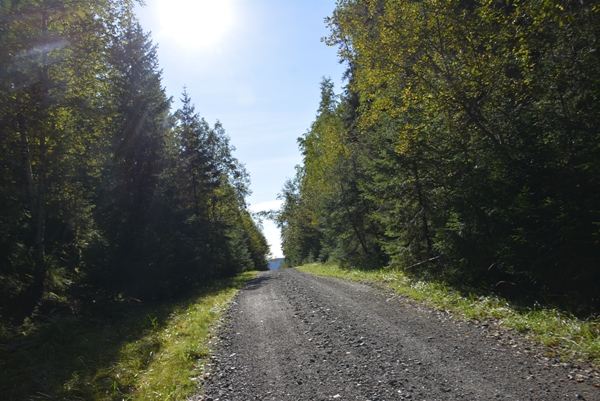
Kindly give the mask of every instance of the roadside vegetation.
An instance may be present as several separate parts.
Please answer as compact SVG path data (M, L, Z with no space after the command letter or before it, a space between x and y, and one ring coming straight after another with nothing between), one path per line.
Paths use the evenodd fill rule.
M571 1L468 1L340 0L327 22L331 32L325 43L338 49L339 60L347 65L345 86L336 94L332 79L321 81L321 99L314 122L298 140L303 159L295 177L285 183L279 196L283 205L269 215L280 226L285 264L316 273L384 282L396 291L468 319L494 318L551 348L550 354L573 360L584 359L600 364L600 269L600 135L600 96L597 38L600 33L600 7L595 3Z
M284 205L272 214L282 230L282 248L288 265L295 266L313 262L335 262L345 267L375 269L386 266L426 281L442 282L475 293L493 292L514 302L525 299L559 307L585 319L600 312L600 118L600 64L596 48L600 30L600 8L596 2L562 1L468 1L340 0L328 22L331 34L325 41L338 49L340 61L347 64L345 87L336 94L332 79L321 82L321 100L314 122L298 140L303 159L295 177L284 184L280 196Z
M592 363L596 368L600 367L600 318L581 320L572 314L554 308L543 307L538 304L528 307L513 304L505 299L492 295L485 296L461 293L444 284L412 279L401 271L388 269L370 270L347 269L333 263L312 263L297 267L299 270L323 277L332 276L356 281L382 283L397 293L425 303L434 308L451 312L456 318L466 320L475 319L481 321L489 319L497 319L502 325L516 330L527 335L530 340L551 347L546 356L566 360Z
M180 109L172 110L172 99L165 93L155 45L136 19L131 0L89 2L42 2L34 1L0 2L0 151L0 321L18 326L28 317L61 307L123 297L147 301L167 297L192 283L203 283L247 271L267 269L268 244L245 202L251 192L249 176L243 164L234 155L234 148L221 123L210 124L200 116L184 88Z
M10 332L4 329L0 338L7 346L0 348L0 393L5 400L44 399L99 400L180 400L198 390L198 380L202 373L201 368L208 357L215 329L221 316L221 312L240 288L257 274L253 271L244 273L233 278L214 281L206 287L160 303L140 303L135 300L98 306L93 315L51 319L42 324L26 324L17 331Z
M65 399L71 400L178 399L196 387L190 378L199 359L207 355L207 334L220 309L254 270L267 270L268 243L248 208L250 176L234 154L234 147L220 122L211 125L196 112L191 98L183 91L180 108L175 110L164 89L155 45L136 19L133 0L68 1L24 1L0 2L0 199L0 398L4 400Z

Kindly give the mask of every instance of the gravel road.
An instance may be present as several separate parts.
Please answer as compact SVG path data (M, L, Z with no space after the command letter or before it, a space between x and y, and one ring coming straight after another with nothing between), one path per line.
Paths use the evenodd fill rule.
M529 344L523 336L505 328L497 322L458 322L445 312L431 309L420 304L367 285L343 280L318 278L293 269L263 272L237 295L225 323L220 330L220 344L203 377L206 392L193 400L363 400L429 400L600 400L600 390L593 385L600 383L597 372L548 358L542 348Z

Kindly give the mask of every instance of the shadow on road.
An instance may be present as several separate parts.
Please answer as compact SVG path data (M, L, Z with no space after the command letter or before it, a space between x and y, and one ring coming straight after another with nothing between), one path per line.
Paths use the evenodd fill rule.
M273 277L269 275L265 275L258 277L248 282L244 288L244 290L249 291L256 290L263 286L268 282L274 279L273 278Z

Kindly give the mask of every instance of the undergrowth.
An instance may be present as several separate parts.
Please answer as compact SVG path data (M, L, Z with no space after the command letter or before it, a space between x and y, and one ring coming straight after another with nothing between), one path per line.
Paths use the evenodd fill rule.
M550 346L555 351L551 354L564 360L588 361L597 368L600 367L600 319L581 320L570 314L554 308L538 306L527 308L520 308L510 304L507 300L496 296L478 296L470 294L466 296L444 284L413 280L400 271L386 269L366 271L351 269L343 269L334 264L307 264L297 269L319 276L331 276L360 281L384 283L395 292L423 302L437 309L449 311L463 319L499 319L503 325L527 334L533 341Z
M256 276L256 272L247 272L235 278L213 282L195 293L152 305L113 305L86 317L57 318L43 324L27 324L17 329L0 326L0 338L4 344L0 349L0 393L3 400L67 399L72 400L167 400L184 399L199 388L195 381L209 353L212 329L218 320L222 310L245 283Z

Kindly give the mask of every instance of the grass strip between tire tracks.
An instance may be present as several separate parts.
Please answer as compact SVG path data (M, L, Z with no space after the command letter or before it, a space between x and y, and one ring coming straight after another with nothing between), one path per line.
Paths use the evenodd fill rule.
M18 333L9 333L6 327L0 327L1 340L6 346L0 348L0 392L2 400L41 399L106 400L180 400L200 389L196 381L209 354L213 336L222 312L237 292L250 280L256 277L257 272L247 272L231 279L217 280L192 294L152 305L141 305L107 310L103 316L58 318L42 325L21 326Z
M451 312L456 317L463 320L478 320L497 319L505 326L516 330L526 335L531 341L543 344L549 347L546 357L558 358L564 361L591 363L597 370L600 366L600 319L582 320L556 309L542 308L517 309L504 299L494 296L465 296L443 284L413 280L400 271L386 269L367 271L352 269L343 269L333 263L321 264L314 263L296 267L300 270L321 277L336 277L358 281L383 283L395 292L426 304L437 309Z

